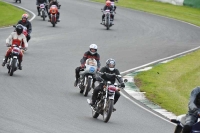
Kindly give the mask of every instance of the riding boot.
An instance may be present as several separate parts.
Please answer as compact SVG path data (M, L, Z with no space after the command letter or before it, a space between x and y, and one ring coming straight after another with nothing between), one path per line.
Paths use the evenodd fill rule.
M37 8L38 12L38 16L40 16L40 11L38 6Z
M22 70L21 62L23 62L19 60L19 62L18 66L19 70Z
M7 62L8 58L6 55L5 58L2 64L3 68Z

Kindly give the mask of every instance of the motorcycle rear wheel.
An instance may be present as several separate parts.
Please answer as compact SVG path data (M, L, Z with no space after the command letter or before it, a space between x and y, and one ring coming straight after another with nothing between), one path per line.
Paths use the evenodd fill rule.
M113 111L114 100L110 99L108 99L106 104L107 104L103 112L103 119L106 124L109 120Z

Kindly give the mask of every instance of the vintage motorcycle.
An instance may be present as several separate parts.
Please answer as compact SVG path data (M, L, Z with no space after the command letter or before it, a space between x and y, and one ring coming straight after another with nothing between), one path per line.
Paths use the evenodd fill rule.
M90 106L92 110L92 114L93 118L97 118L99 115L100 113L103 117L103 121L106 123L108 122L112 114L113 110L114 101L115 93L116 91L120 91L121 85L116 84L118 83L111 84L111 82L110 81L106 81L108 82L104 85L103 90L98 93L97 99L94 106ZM110 74L104 73L105 74L109 76L113 76L118 79L118 78L122 77L120 75ZM88 98L87 101L89 105L91 102ZM101 79L101 82L105 83L103 79ZM102 73L98 72L101 76ZM124 80L124 82L127 82L127 80Z
M107 10L103 11L103 9L101 9L102 11L105 15L105 21L102 23L101 24L105 26L108 31L112 25L114 25L112 22L114 21L111 21L111 14L113 13L109 11L111 10Z
M90 58L86 60L85 69L79 73L80 75L79 81L78 84L78 88L80 89L80 93L83 93L84 96L87 96L92 87L93 79L95 76L97 69L97 63L95 59L92 59ZM91 61L95 62L91 64L90 63Z
M57 17L58 9L56 5L52 5L50 8L50 15L51 17L50 22L51 22L53 27L55 27L55 26L57 23L58 22Z
M46 16L47 18L46 9L46 4L44 3L39 5L40 9L40 13L42 18L43 18L43 21L45 21Z
M177 124L176 128L175 129L174 133L181 133L183 128L185 124L186 114L178 116L176 119L171 119L170 121ZM198 112L198 120L192 127L191 133L200 133L200 115Z
M23 48L16 46L18 45L14 45L10 46L13 47L13 48L7 62L7 65L8 73L11 77L13 74L18 68L19 61L18 60L20 52L20 50Z

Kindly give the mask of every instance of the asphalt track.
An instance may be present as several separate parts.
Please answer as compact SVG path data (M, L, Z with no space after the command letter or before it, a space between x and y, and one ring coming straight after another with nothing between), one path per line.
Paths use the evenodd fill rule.
M97 119L93 119L91 115L91 110L86 102L86 97L80 95L78 89L73 87L75 67L80 66L79 61L83 54L91 43L95 43L99 46L98 51L100 53L102 66L104 65L107 58L114 58L120 71L124 71L144 64L182 52L199 46L200 38L200 29L194 26L174 20L146 13L123 8L117 8L117 13L115 17L114 25L108 32L100 23L102 14L100 10L103 6L102 4L81 0L59 0L62 6L60 11L61 13L61 21L54 29L51 24L37 16L32 22L33 27L32 38L30 41L28 51L24 54L23 70L15 72L11 78L7 73L6 68L1 67L0 72L0 133L89 133L93 132L98 133L106 132L113 133L169 133L174 131L174 125L161 119L137 106L122 96L116 105L117 111L113 113L112 117L108 123L104 123L101 116ZM0 29L0 55L3 57L7 48L4 41L13 30L13 28ZM25 0L21 4L17 4L30 10L37 14L35 3L33 0ZM13 3L12 0L5 1Z

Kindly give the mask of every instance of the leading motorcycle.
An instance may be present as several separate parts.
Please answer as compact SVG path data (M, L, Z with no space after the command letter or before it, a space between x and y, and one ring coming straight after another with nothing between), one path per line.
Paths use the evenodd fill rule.
M93 118L97 118L99 115L100 113L103 117L103 121L106 123L108 122L112 114L113 110L114 101L115 93L116 91L120 91L119 87L120 88L122 88L121 85L116 84L118 83L111 84L110 80L109 82L108 80L105 85L103 86L103 90L98 93L97 100L96 99L95 104L96 105L92 106L91 105L92 113ZM122 76L118 75L105 73L103 73L108 75L110 76L114 76L115 78L119 78ZM88 98L87 101L89 105L91 102ZM106 82L102 79L100 79L102 80L100 81L105 83ZM101 76L103 74L99 72L98 72ZM124 82L127 82L127 80L124 80Z
M182 133L182 130L185 124L186 114L182 114L184 115L180 115L175 119L171 119L170 121L178 125L176 127L174 133ZM200 133L200 113L198 113L197 116L198 116L198 120L192 127L192 129L190 133Z
M87 96L92 87L93 80L95 76L97 69L97 61L94 59L89 58L89 59L86 60L85 69L79 73L80 75L80 77L78 83L78 88L80 89L80 93L83 93L84 96Z

